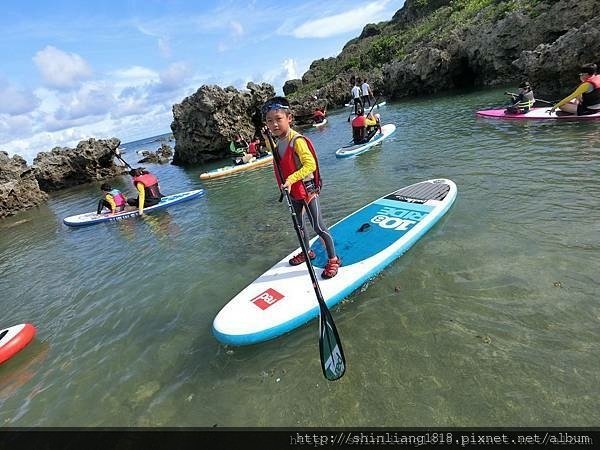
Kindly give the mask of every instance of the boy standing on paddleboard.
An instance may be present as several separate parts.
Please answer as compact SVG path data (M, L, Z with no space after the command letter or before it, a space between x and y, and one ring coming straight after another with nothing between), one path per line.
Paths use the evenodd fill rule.
M332 236L324 223L319 202L319 193L321 184L317 157L311 141L301 135L291 128L292 116L288 100L282 97L273 97L263 105L262 112L266 119L267 126L270 131L277 139L276 148L270 150L278 152L281 171L284 180L280 179L277 169L275 172L276 178L282 189L286 189L290 194L293 207L299 223L301 234L307 249L310 248L308 236L305 229L303 212L306 211L315 233L323 240L328 256L328 261L321 276L327 279L336 276L342 261L337 257ZM305 262L304 252L300 252L289 260L290 265L298 265ZM317 256L311 249L308 256L312 260ZM265 143L270 141L265 135ZM267 134L265 128L262 134Z

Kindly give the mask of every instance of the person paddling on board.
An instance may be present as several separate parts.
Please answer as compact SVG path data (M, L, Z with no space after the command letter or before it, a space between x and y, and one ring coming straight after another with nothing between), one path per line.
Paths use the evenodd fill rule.
M533 92L529 82L524 80L519 86L518 94L510 93L505 93L512 96L512 104L506 108L505 113L508 114L522 114L526 113L534 106L535 100Z
M368 102L368 106L371 107L371 98L373 97L373 93L370 86L367 82L367 78L364 78L361 87L361 98L363 106L363 108L366 107L366 103Z
M598 73L598 68L596 64L586 64L581 66L579 76L581 83L572 93L555 104L548 112L552 113L559 109L564 112L580 116L585 115L592 114L600 112L600 76Z
M313 123L317 124L323 122L326 116L324 111L320 108L315 108L314 112L313 113Z
M164 195L160 191L157 177L143 168L136 168L130 170L129 174L133 177L133 184L138 192L138 198L134 199L128 199L127 203L132 206L137 206L140 215L143 215L144 208L156 205Z
M365 118L365 131L366 135L365 138L365 142L371 141L371 139L378 131L381 132L381 128L380 121L372 112L369 112Z
M354 144L362 144L367 142L366 136L366 132L367 122L362 107L360 107L357 112L356 117L351 121L353 140Z
M311 141L291 128L291 123L293 119L288 101L283 97L273 97L263 105L262 110L268 129L277 139L276 148L270 150L278 152L283 179L282 181L275 166L275 175L279 185L290 193L293 208L298 219L300 231L306 247L310 248L308 235L304 226L304 211L308 216L315 233L323 240L328 257L328 261L321 276L326 279L336 276L342 263L341 259L337 256L333 239L323 220L319 199L321 182L317 156ZM289 265L298 265L305 262L304 252L300 252L289 260ZM317 255L310 249L309 258L314 259ZM263 135L268 131L263 128ZM265 142L270 142L265 135Z
M357 77L354 83L354 87L352 88L351 93L353 99L354 105L354 112L357 116L358 110L363 108L361 97L362 93L361 89L359 86L360 81Z
M105 196L99 200L97 210L97 215L101 214L103 208L105 207L110 210L111 214L115 214L124 210L127 204L127 200L125 196L117 189L113 189L111 185L107 183L104 183L100 186Z

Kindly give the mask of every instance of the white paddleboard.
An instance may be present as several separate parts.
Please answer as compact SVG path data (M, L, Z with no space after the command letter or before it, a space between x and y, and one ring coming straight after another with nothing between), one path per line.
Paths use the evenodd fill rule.
M350 144L342 147L338 149L335 153L337 157L341 158L346 157L350 157L355 156L364 152L368 150L375 145L382 141L397 130L395 124L387 124L382 126L382 132L377 132L371 139L371 140L364 144Z
M338 254L343 263L334 279L323 280L319 277L327 261L326 251L318 238L312 238L311 248L318 256L312 261L325 302L331 308L382 270L405 252L437 222L449 210L458 192L455 183L446 179L437 179L417 183L395 191L372 202L330 227ZM319 307L306 265L290 266L288 260L301 250L297 249L285 257L239 293L222 308L213 321L213 333L219 342L237 346L253 344L275 338L302 325L319 315Z
M91 212L68 217L63 219L63 223L68 226L75 227L86 226L104 222L108 222L117 221L138 216L139 214L137 207L135 210L121 212L113 215L109 212L103 213L99 215L95 212ZM203 188L198 190L189 191L163 197L160 202L156 205L144 208L144 214L202 196L204 192Z
M199 177L203 180L208 180L215 179L231 175L256 168L262 167L268 165L272 162L273 158L272 154L267 154L267 155L253 160L247 163L236 165L231 165L211 170L211 171L201 173Z

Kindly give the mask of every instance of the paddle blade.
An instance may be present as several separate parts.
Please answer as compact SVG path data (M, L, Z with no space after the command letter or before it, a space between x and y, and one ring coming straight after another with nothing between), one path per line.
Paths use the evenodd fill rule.
M326 306L322 304L320 318L320 332L319 345L323 375L330 381L334 381L340 378L344 375L346 367L346 363L338 333L330 313Z

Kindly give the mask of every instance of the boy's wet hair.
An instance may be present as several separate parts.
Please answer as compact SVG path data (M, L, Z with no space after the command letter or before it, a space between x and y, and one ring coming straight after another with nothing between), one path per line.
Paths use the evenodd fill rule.
M102 191L106 191L107 192L112 190L112 186L111 185L107 183L103 183L100 188L101 188Z

